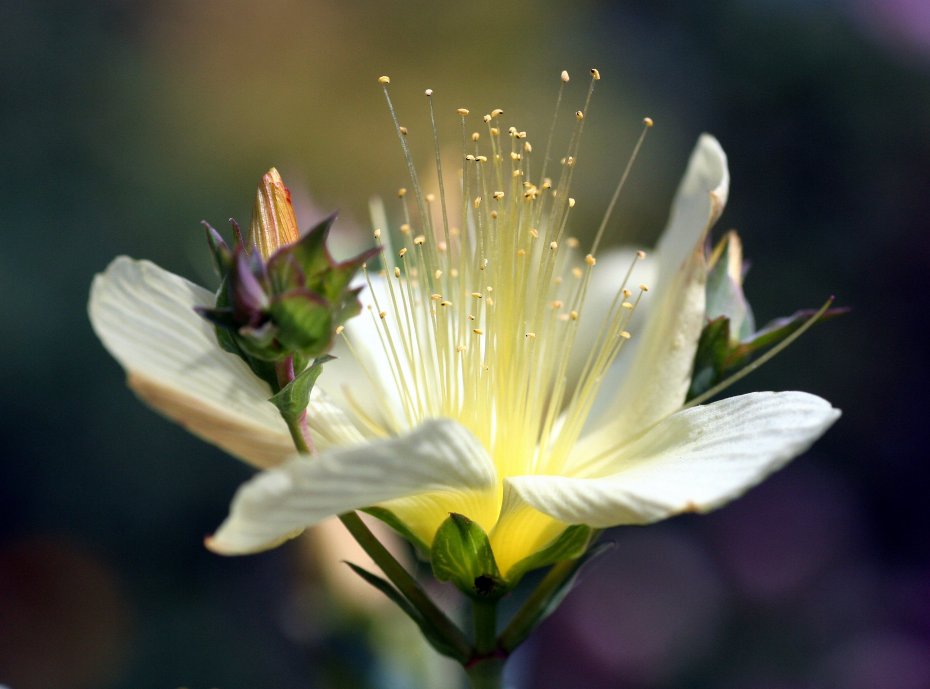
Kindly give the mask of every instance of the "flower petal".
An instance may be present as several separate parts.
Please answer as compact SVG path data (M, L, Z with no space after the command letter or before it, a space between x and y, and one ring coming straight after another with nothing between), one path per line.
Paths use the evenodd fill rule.
M708 405L683 410L665 419L632 442L599 456L577 456L571 477L539 475L510 478L509 483L529 504L561 521L598 527L650 523L681 512L707 512L737 497L809 447L840 415L826 400L803 392L762 392L739 396Z
M704 322L706 273L703 246L706 233L721 213L728 194L729 178L725 154L717 141L709 135L702 135L690 159L688 168L677 192L669 222L657 247L658 271L655 283L643 299L650 311L643 330L633 329L632 347L625 350L607 375L602 389L614 397L608 402L599 401L595 410L598 419L610 419L609 436L627 435L634 429L646 427L678 409L684 401L689 385L695 350Z
M335 449L314 457L299 456L276 468L259 474L241 487L233 500L229 517L206 543L212 550L224 554L244 554L273 547L326 517L408 496L441 491L452 493L484 490L496 484L497 478L493 462L479 441L461 425L449 420L435 420L424 423L408 435L345 449Z
M93 328L108 350L127 371L129 386L152 407L205 440L256 466L269 467L294 454L293 442L276 408L267 401L272 391L236 356L220 349L211 325L195 313L193 307L213 304L214 294L149 262L120 257L94 279L88 309ZM318 392L309 411L311 427L322 446L336 441L347 442L360 436Z

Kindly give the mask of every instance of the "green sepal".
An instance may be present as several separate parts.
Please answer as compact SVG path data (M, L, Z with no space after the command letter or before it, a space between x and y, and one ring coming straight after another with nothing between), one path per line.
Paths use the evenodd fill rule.
M790 316L773 320L761 329L732 348L726 360L726 368L731 369L744 363L750 356L775 345L788 337L796 331L816 313L817 309L803 309ZM818 320L822 322L834 317L847 313L850 309L840 307L828 309Z
M306 356L317 356L329 350L332 346L333 332L333 313L329 303L308 290L296 289L275 297L269 307L268 312L277 329L276 338L286 352L299 352Z
M297 421L307 408L312 389L322 370L322 365L336 357L325 355L314 360L312 364L304 369L269 399L279 410L286 422Z
M493 554L487 534L479 524L460 514L452 513L437 530L430 552L430 559L434 576L441 581L451 581L463 592L471 597L487 600L499 597L509 590L502 578Z
M425 638L436 651L457 661L464 664L469 658L470 654L444 638L442 634L422 615L410 601L406 598L387 580L361 567L350 562L345 563L365 581L380 591L399 607L402 611L416 623Z
M730 322L730 335L733 344L750 336L755 330L754 315L741 287L744 269L741 244L735 232L730 232L723 237L715 248L710 259L711 266L708 272L705 290L706 298L705 312L708 319L714 320L721 316L727 317Z
M501 634L499 638L499 646L506 653L510 653L527 638L538 625L555 611L574 586L582 567L612 548L614 544L606 541L592 548L576 559L560 562L551 569L523 605L512 618L510 623Z
M411 531L402 520L401 520L392 512L386 508L374 506L362 509L361 511L370 515L378 519L386 524L414 546L418 556L425 561L429 560L430 554L430 547L420 538Z
M592 531L590 527L583 525L573 525L568 528L541 550L517 562L506 574L506 579L509 587L513 588L527 572L557 563L561 561L574 559L582 555L586 550L591 537Z
M731 351L730 338L730 320L722 315L706 324L701 334L696 350L691 383L686 400L693 399L712 387L723 378L726 359Z

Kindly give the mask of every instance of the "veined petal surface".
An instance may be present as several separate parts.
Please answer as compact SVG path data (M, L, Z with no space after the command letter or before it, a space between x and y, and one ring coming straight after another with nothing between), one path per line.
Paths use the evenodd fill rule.
M509 478L508 483L527 503L559 520L598 527L649 523L683 512L707 512L734 499L808 448L841 414L822 398L802 392L752 393L681 411L662 421L631 442L615 448L577 447L565 476L538 475Z
M298 456L278 467L259 474L241 487L234 498L229 516L207 543L211 549L222 554L243 554L263 550L274 546L327 517L409 496L439 492L457 493L486 490L497 484L497 474L492 460L479 441L461 425L446 419L425 422L414 431L404 436L371 442L363 446L331 450L316 456Z

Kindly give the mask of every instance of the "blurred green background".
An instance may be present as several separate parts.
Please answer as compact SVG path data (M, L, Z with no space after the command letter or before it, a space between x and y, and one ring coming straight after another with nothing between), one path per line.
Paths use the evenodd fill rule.
M511 122L540 136L548 124L562 68L574 76L568 102L582 100L588 67L602 72L580 158L574 232L591 236L645 114L657 120L618 210L614 241L653 243L697 134L715 133L730 156L731 200L719 227L738 227L753 263L746 290L761 322L835 295L853 313L814 330L738 389L808 389L844 409L844 417L813 450L749 496L711 516L610 533L617 544L513 664L513 686L541 688L926 689L930 682L930 552L927 536L926 297L930 264L930 7L920 0L787 0L567 2L187 1L13 2L0 3L0 189L3 413L0 476L0 682L14 689L161 688L221 689L391 686L361 648L357 631L316 587L298 543L258 557L227 560L205 552L200 541L224 517L231 494L251 471L146 410L123 385L123 373L93 336L84 310L91 277L119 253L148 259L199 282L211 280L199 220L222 226L230 215L247 223L255 182L269 165L277 165L297 196L303 226L337 208L344 235L365 227L369 195L391 196L407 179L376 76L391 74L393 95L413 141L429 144L422 90L431 87L446 131L457 106L479 114L501 106Z

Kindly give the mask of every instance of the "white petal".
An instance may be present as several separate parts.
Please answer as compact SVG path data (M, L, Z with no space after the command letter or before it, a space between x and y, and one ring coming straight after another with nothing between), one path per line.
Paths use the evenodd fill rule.
M686 172L677 190L669 220L656 248L661 263L660 272L670 275L678 269L698 243L702 241L707 229L716 222L722 213L728 197L730 179L726 156L718 141L712 135L702 134L691 155Z
M88 310L96 334L127 372L129 386L148 404L200 437L259 467L273 466L295 452L286 427L276 408L267 401L272 393L266 384L257 378L239 358L222 350L216 340L213 327L193 311L193 307L214 304L214 294L149 262L119 257L93 283ZM310 411L311 427L323 432L315 436L322 443L350 439L354 429L346 428L341 414L316 393Z
M573 476L523 476L510 479L510 484L529 503L541 511L567 523L580 523L598 527L653 522L681 512L711 510L732 500L807 449L840 415L826 400L803 392L761 392L740 396L678 412L658 424L632 442L599 457L576 456Z
M650 311L643 329L633 328L631 346L625 349L605 379L603 396L594 412L601 419L610 419L610 435L625 435L632 429L648 426L679 408L684 401L690 382L694 354L704 322L706 273L703 246L706 233L721 213L727 196L729 180L725 154L714 138L703 134L692 154L686 173L678 189L669 222L657 248L658 270L656 282L642 300Z
M208 542L209 548L224 554L244 554L272 547L327 517L403 497L436 491L464 492L485 489L496 484L496 473L492 460L478 440L462 426L450 420L435 420L423 424L410 434L351 448L333 450L314 457L298 457L274 469L259 474L241 487L233 500L230 515Z

